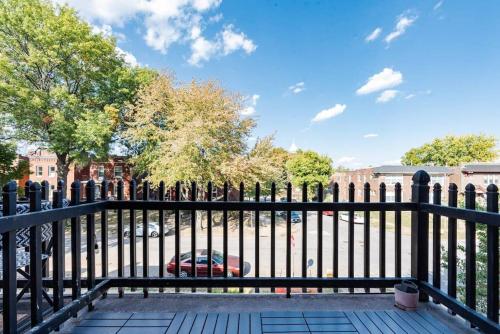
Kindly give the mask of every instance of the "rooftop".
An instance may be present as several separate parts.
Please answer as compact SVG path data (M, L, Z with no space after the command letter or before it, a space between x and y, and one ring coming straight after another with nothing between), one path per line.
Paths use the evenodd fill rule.
M406 174L411 175L415 173L420 170L423 170L430 174L453 174L453 169L449 167L443 166L415 166L393 165L384 165L377 167L373 168L373 174Z
M462 172L467 173L500 173L500 164L489 164L485 163L483 164L472 164L464 165L462 169Z

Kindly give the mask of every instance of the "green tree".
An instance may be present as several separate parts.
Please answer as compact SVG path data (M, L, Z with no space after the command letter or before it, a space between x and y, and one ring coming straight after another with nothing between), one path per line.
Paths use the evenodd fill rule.
M10 142L0 142L0 187L2 186L11 180L19 180L25 175L29 173L29 165L27 161L23 160L17 160L16 145Z
M431 143L427 143L419 147L410 149L402 158L402 164L407 165L427 165L450 166L458 166L465 163L478 162L486 162L493 161L498 155L498 151L496 148L496 137L486 135L479 135L447 136L443 138L436 138Z
M148 174L150 181L157 185L162 179L169 186L173 186L177 180L188 184L193 180L203 185L211 179L215 186L221 186L226 179L236 182L237 166L244 163L239 160L246 152L246 140L255 124L251 118L241 118L239 111L242 110L241 96L229 93L212 81L200 83L194 81L184 85L175 85L173 75L162 74L139 91L137 103L130 107L126 117L127 121L124 137L135 149L136 153L132 160L137 170Z
M332 161L329 157L310 150L305 151L299 150L289 158L286 164L287 170L293 186L300 187L304 182L308 184L308 192L310 197L314 196L316 187L318 183L327 184L332 173Z
M91 158L100 158L108 153L110 143L118 126L124 103L132 98L142 76L136 75L143 70L127 67L122 56L117 52L114 39L93 33L90 25L80 20L74 11L66 6L57 6L45 0L0 0L0 112L11 114L17 138L53 151L57 156L57 167L58 177L66 181L70 164L74 162L84 162Z

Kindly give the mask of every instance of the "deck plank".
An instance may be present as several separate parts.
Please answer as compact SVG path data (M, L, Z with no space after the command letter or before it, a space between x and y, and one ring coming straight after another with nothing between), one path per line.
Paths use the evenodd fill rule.
M207 313L197 313L193 325L189 334L201 334L203 330L205 322L207 317Z
M420 310L416 310L418 311L414 313L424 319L442 333L448 333L452 331L445 325L437 319L432 316L429 312Z
M253 312L250 316L250 324L251 334L262 334L262 322L261 316L259 313Z
M230 313L229 315L226 333L238 333L239 314L240 313Z
M440 334L436 330L435 332L434 328L424 323L417 321L412 317L408 314L413 312L397 311L393 311L397 314L413 327L415 329L420 333Z
M226 334L227 324L229 315L227 314L229 313L219 313L215 329L214 334Z
M179 312L177 313L176 313L166 333L167 334L174 334L178 332L186 316L186 313L184 312Z
M402 328L390 317L383 311L371 311L366 314L369 316L377 317L378 318L396 334L407 334L407 332Z
M345 314L347 317L351 322L351 323L355 328L358 332L360 334L370 334L369 330L367 329L363 323L359 320L354 313L355 312L345 312Z
M360 311L354 311L355 316L357 316L360 321L364 324L371 334L382 334L382 332L378 327L364 312Z
M196 313L189 312L185 317L181 327L180 328L178 332L178 334L189 334L194 323L196 316L197 316Z
M244 312L240 314L238 331L239 334L250 334L250 313Z
M202 334L213 334L215 330L216 325L218 316L218 313L209 313L207 316L204 326Z
M393 332L391 328L386 324L378 317L374 314L369 312L370 311L357 311L359 312L355 312L362 321L366 321L371 323L375 326L376 326L377 330L382 333L391 333Z

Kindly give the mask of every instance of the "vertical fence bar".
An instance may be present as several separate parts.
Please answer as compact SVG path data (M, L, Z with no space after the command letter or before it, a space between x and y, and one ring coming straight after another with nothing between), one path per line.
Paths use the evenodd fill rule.
M101 269L101 273L102 277L108 277L108 214L106 209L101 212ZM104 178L101 184L101 192L100 197L101 201L108 201L109 182ZM106 292L105 294L102 296L106 296Z
M191 210L190 217L191 215L191 277L197 277L197 264L196 241L196 210ZM197 196L197 187L196 182L191 182L191 201L195 203ZM196 292L196 288L192 287L192 292Z
M433 214L433 286L440 290L441 287L441 216L437 214ZM438 183L436 183L433 188L433 204L437 205L441 205L441 185ZM439 303L435 300L432 300L436 303Z
M473 309L476 309L476 231L475 222L471 221L465 221L465 249L466 247L465 256L465 277L466 305ZM475 186L471 184L468 184L465 189L465 209L476 210L476 197Z
M137 240L136 233L136 212L134 209L130 209L129 214L129 233L130 255L130 277L137 277L137 265L136 244ZM134 179L130 181L129 188L129 198L132 202L132 200L137 200L137 183ZM135 291L134 287L131 291Z
M25 182L24 189L24 196L27 201L29 201L30 188L32 183L34 183L30 180L29 180Z
M44 201L48 201L49 199L50 184L47 180L43 180L41 183L41 200ZM46 265L42 265L42 277L47 277L50 275L49 270L50 272L49 263L44 264ZM42 253L47 255L48 251L48 247L49 245L47 240L43 240L45 241L42 241Z
M487 317L495 323L499 323L499 275L500 277L499 268L499 228L495 226L489 225L487 227L487 268ZM487 189L487 211L497 213L499 212L499 200L498 187L494 184L490 184Z
M226 278L228 277L228 222L228 214L227 209L224 209L223 212L223 277ZM228 184L229 183L225 182L223 188L223 201L227 203L228 197ZM227 288L224 288L224 292L227 292Z
M291 277L291 210L287 207L286 216L287 217L286 224L286 277L289 278ZM287 203L292 203L292 187L291 183L287 183ZM291 298L291 291L289 287L287 289L287 298Z
M302 262L302 277L305 278L307 277L307 268L308 270L307 263L308 259L307 258L307 211L303 209L302 214ZM304 203L308 201L307 190L308 192L308 187L307 183L304 182L302 188L302 202L305 202ZM305 293L307 292L307 288L305 286L302 290L304 294Z
M117 227L118 247L117 245L118 251L118 277L124 277L124 238L123 215L123 210L118 208L117 213ZM119 180L117 184L117 199L121 201L124 199L124 185L123 180ZM124 288L118 288L119 298L122 298L124 294Z
M364 213L364 277L369 279L370 275L370 211L366 210ZM364 202L370 202L370 185L367 181L364 185ZM364 291L368 293L371 289L367 288Z
M379 231L379 278L386 278L386 212L382 210L379 213L379 224L380 222ZM385 183L381 183L380 186L379 202L383 203L386 202L386 187ZM384 292L386 291L383 287L380 291Z
M142 235L143 241L143 277L149 277L149 217L147 209L143 209L142 216L143 220L142 224L143 226L143 231ZM150 199L150 186L148 181L143 181L142 197L142 201L146 202ZM144 298L148 298L148 289L143 287L143 292Z
M348 212L348 277L353 279L354 275L354 217L355 213L352 210ZM348 200L351 204L355 199L355 185L351 182L348 189ZM349 290L350 294L354 292L354 288L350 288Z
M240 209L239 214L239 276L240 278L244 277L244 213ZM239 201L242 202L244 201L244 183L242 182L240 183L239 192ZM239 292L243 292L243 288L241 286Z
M457 277L457 219L449 217L448 220L448 295L451 297L456 298L457 285L456 281ZM457 207L458 188L456 184L452 183L449 185L448 196L448 206L453 207Z
M429 214L421 211L421 210L411 212L411 276L420 281L427 282L428 280L428 258L429 236ZM419 204L429 202L429 186L430 178L429 174L421 170L414 174L412 178L413 183L412 188L412 202ZM420 290L419 299L422 302L428 302L428 295Z
M276 212L273 208L271 211L271 251L270 249L271 257L271 266L270 270L271 276L273 279L275 277L276 251L276 233L275 229L276 221ZM275 204L276 198L276 184L273 182L271 185L271 202ZM271 291L273 293L275 292L275 288L273 287L272 286ZM271 207L274 208L274 205Z
M72 300L78 299L81 295L81 224L80 217L72 217L71 220L71 245L72 267L71 285L72 287ZM76 181L71 184L71 206L76 206L80 204L80 199L81 195L80 188L80 181Z
M317 212L317 259L318 263L317 272L317 277L322 279L323 273L323 213L321 210ZM318 184L317 195L317 202L323 202L323 185L321 182ZM322 293L322 288L318 288L318 292Z
M91 213L86 216L87 228L87 290L89 291L95 287L95 214ZM86 185L86 202L91 203L95 202L95 180L89 180ZM89 303L88 307L89 311L93 310L93 304Z
M174 254L175 262L175 273L174 273L176 278L180 277L180 214L179 209L176 208L174 211L175 236ZM175 187L175 201L178 202L180 201L180 196L181 186L178 180ZM175 292L179 292L179 288L176 288Z
M62 308L64 304L64 286L63 282L65 274L65 244L64 225L64 221L56 221L52 223L53 243L53 282L54 286L53 291L53 309L55 313ZM63 207L63 193L60 191L54 191L52 197L52 206L54 209Z
M213 254L212 231L212 210L207 210L207 277L212 278L212 269L213 260L212 258ZM207 189L208 192L207 197L207 201L210 202L212 201L213 191L213 185L211 181L209 181ZM240 199L241 197L241 186L240 184ZM242 226L242 218L240 221L240 226ZM207 291L210 292L212 291L210 287ZM240 212L240 216L242 215Z
M255 268L255 277L259 277L260 275L260 213L257 209L255 212ZM260 200L260 185L258 181L255 186L255 202L259 202ZM259 293L259 289L257 286L255 289L255 293Z
M35 326L43 321L42 304L42 263L41 232L41 225L38 224L30 227L30 240L29 244L30 262L30 295L31 317L31 327ZM41 188L40 184L35 182L30 187L30 212L36 212L41 210Z
M402 235L401 222L401 210L395 210L395 277L401 277L401 259L402 255L401 244ZM398 181L395 185L395 203L402 203L402 190L401 185Z
M165 276L165 222L164 215L165 217L164 210L159 209L159 215L159 277L162 278ZM164 181L160 181L158 191L159 195L158 197L159 201L165 201L165 185ZM159 288L159 292L163 292L164 290L163 288Z
M17 290L16 253L16 231L15 229L2 234L2 256L3 274L2 278L3 284L2 299L3 313L2 311L3 325L3 333L17 333L17 298L16 294ZM2 197L3 211L3 216L10 216L16 214L16 204L17 186L15 182L11 181L4 185Z
M333 227L332 225L333 231L333 278L338 278L338 262L339 244L338 240L339 228L339 214L337 210L333 212ZM339 185L336 181L333 185L333 202L335 203L339 202ZM334 292L338 292L338 288L334 288Z

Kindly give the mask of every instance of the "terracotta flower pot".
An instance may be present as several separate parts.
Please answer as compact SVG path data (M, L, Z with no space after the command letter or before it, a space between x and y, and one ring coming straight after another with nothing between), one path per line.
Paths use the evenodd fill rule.
M419 295L419 291L417 285L410 281L404 281L400 284L397 284L394 286L395 290L395 306L402 309L407 311L412 310L416 310L418 303Z

